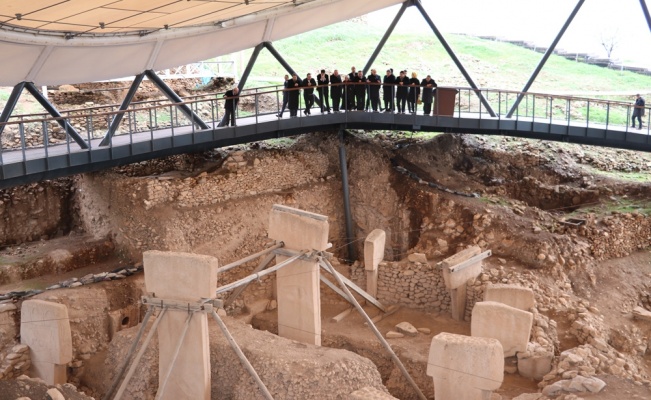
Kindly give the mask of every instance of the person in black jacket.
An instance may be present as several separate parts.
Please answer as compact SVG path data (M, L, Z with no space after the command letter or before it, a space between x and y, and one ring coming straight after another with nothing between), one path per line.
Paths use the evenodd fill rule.
M289 98L287 89L290 78L289 80L289 75L285 75L284 78L283 88L282 95L282 107L280 111L277 115L278 118L282 118L284 111L286 108L288 104Z
M385 108L385 112L395 112L394 96L395 98L395 88L396 78L393 74L393 69L388 69L383 80L383 96Z
M353 82L347 74L344 78L343 86L344 90L344 96L343 101L345 105L346 111L350 111L355 109L355 87Z
M235 117L238 101L239 103L239 89L236 87L231 90L226 91L223 96L225 99L225 103L224 107L225 109L225 113L224 117L225 125L223 126L229 126L229 121L231 126L236 126Z
M417 72L412 72L411 77L409 80L409 84L410 86L408 96L408 107L410 113L415 114L417 109L416 105L420 96L420 81L417 76Z
M349 79L350 82L354 82L358 76L355 66L351 67L351 71L348 75ZM353 92L349 92L349 94L353 94L352 99L350 99L348 100L350 101L352 100L353 108L353 109L357 108L355 107L356 103L356 98L354 94L354 86L353 88Z
M329 86L330 80L328 75L326 74L324 69L322 69L317 77L317 89L321 102L320 109L323 114L326 110L329 114L331 110L329 102Z
M340 111L341 100L343 91L343 86L339 85L342 83L342 79L338 72L338 70L334 70L333 74L330 76L331 90L330 89L331 94L333 111L336 113Z
M304 80L302 85L304 94L305 106L304 115L311 115L311 109L314 103L314 89L316 86L316 81L312 77L310 73L308 73L306 79Z
M359 71L356 78L352 81L356 84L355 87L355 99L358 111L364 111L365 102L367 87L366 83L367 81L366 77L363 75L363 71Z
M287 89L293 89L288 91L288 105L290 112L290 117L297 117L299 107L300 99L300 89L302 81L298 79L297 75L292 73L292 79L289 80L287 84Z
M644 116L645 112L645 100L639 95L641 94L637 94L632 115L632 127L635 128L635 121L637 118L639 125L638 129L642 129L642 122L641 117Z
M429 115L431 111L432 104L433 102L435 89L437 86L436 82L432 79L430 75L426 75L428 76L421 82L422 89L422 93L423 111L424 115Z
M369 87L369 93L371 105L373 112L379 112L378 108L380 107L380 94L379 94L382 81L381 77L378 75L376 70L372 69L370 74L367 78L368 83Z
M405 106L407 101L409 89L409 78L407 78L405 71L401 71L399 75L396 80L396 99L398 112L404 114L405 112Z

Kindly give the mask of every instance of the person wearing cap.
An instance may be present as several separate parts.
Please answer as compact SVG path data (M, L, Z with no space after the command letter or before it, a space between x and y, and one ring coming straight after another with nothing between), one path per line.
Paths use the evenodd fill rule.
M382 83L382 79L377 73L376 69L372 69L370 74L367 78L368 83L369 87L369 94L371 105L373 112L379 112L378 108L380 107L380 88Z
M422 89L422 93L423 111L424 115L429 115L431 111L434 95L435 89L437 86L436 82L432 79L430 75L427 75L425 79L421 83Z
M328 114L331 112L329 100L329 86L330 80L328 75L326 74L324 69L322 69L317 77L317 90L321 101L320 107L322 115L326 110Z
M632 127L635 128L635 121L637 117L639 126L638 129L642 129L642 122L641 117L645 115L645 101L640 94L636 94L636 99L632 115Z
M384 106L385 112L395 112L394 96L395 98L395 88L396 78L393 74L393 69L388 69L384 78L383 79L383 97L385 108Z
M398 112L404 114L409 91L409 79L406 75L406 71L400 71L399 75L396 79L396 100Z

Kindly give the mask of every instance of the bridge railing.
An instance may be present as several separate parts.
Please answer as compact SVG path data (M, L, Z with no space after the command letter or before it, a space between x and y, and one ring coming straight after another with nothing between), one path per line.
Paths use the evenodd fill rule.
M0 163L4 162L1 154L14 150L21 150L23 161L26 157L26 150L39 147L46 158L52 145L65 145L67 152L80 151L79 145L70 137L73 129L91 149L98 147L100 141L106 134L111 122L118 114L122 114L122 122L108 145L112 146L115 141L126 137L132 144L135 134L149 133L152 140L158 135L171 135L192 133L200 129L193 117L185 114L179 110L178 105L186 105L212 129L218 129L224 114L224 92L187 96L182 103L174 103L164 99L134 102L125 110L120 110L118 104L97 106L61 111L62 117L55 119L44 113L13 115L8 123L0 123L3 131L0 137ZM529 92L525 93L498 89L474 89L466 87L454 87L457 92L452 117L459 118L492 119L508 119L543 122L554 124L615 129L648 135L651 115L647 106L643 120L645 127L642 131L630 127L634 107L632 103L617 101ZM283 103L283 86L268 86L243 90L239 97L238 119L252 117L249 121L257 124L262 119L279 112ZM329 93L338 86L343 88L341 111L346 111L347 99L355 89L362 87L368 91L364 99L368 99L370 85L350 83L329 86ZM494 115L490 114L476 93L481 92L491 106ZM415 102L416 116L422 113L423 105ZM299 97L299 110L304 110L303 93ZM511 117L507 116L520 96L521 98ZM383 90L392 90L389 86L381 85ZM380 99L382 109L384 104L381 90ZM305 117L303 112L299 111L298 117ZM314 93L319 94L316 87Z

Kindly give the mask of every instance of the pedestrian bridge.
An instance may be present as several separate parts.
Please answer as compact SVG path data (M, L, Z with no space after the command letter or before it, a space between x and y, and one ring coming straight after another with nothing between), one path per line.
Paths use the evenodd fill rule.
M75 174L101 170L117 166L166 156L319 131L350 129L378 130L407 132L443 132L509 136L646 151L651 151L648 109L643 117L644 129L630 128L632 103L537 93L524 93L499 89L447 88L454 91L454 108L443 112L437 103L433 106L435 115L423 115L420 104L416 114L401 114L390 112L345 111L338 113L321 113L317 107L308 117L302 111L297 118L276 117L282 105L282 87L266 87L244 90L241 95L236 127L220 127L220 121L224 114L222 93L185 98L181 103L164 100L133 103L124 111L118 104L63 111L60 117L53 118L48 114L14 115L5 123L0 123L0 187L8 187ZM487 110L482 97L491 105Z

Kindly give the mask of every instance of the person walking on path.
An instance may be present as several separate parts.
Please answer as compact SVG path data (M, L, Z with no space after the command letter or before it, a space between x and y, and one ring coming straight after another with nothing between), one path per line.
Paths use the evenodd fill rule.
M637 117L639 128L638 126L638 130L642 128L642 122L641 117L645 115L645 100L637 93L632 116L632 125L631 127L635 128L635 121Z
M239 89L236 87L231 90L226 91L223 97L225 98L225 103L224 107L225 109L225 113L224 117L225 125L223 126L229 126L229 121L231 126L236 126L236 122L235 120L237 105L239 101Z

